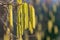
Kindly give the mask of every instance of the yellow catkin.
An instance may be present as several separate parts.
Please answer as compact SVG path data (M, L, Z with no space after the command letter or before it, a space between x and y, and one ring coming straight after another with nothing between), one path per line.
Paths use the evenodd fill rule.
M35 21L36 23L35 16L35 10L33 6L32 7L32 17L33 21L32 19L33 23L33 27L35 30L35 24L36 26Z
M9 6L8 4L8 11L9 13L7 17L8 17L9 26L10 30L10 32L13 31L13 7L11 3ZM7 37L8 38L8 35L4 35ZM12 35L11 34L11 36L12 36ZM7 40L8 40L9 39L7 39Z
M53 6L53 11L56 12L57 11L57 7L55 3Z
M6 33L4 36L4 40L10 40L10 29L8 27Z
M20 37L20 35L24 34L21 32L23 32L22 29L22 21L21 23L22 17L21 19L22 13L22 5L19 5L17 8L17 37ZM17 0L17 4L22 4L22 0ZM22 38L18 38L20 39Z
M52 19L53 16L53 12L51 11L49 11L49 15Z
M22 36L21 38L20 36L20 40L23 40Z
M13 6L11 5L8 6L9 10L9 15L8 16L9 20L7 21L9 21L9 25L12 31L13 25Z
M21 19L20 24L21 22L19 29L20 27L19 32L20 30L20 35L23 35L24 27L24 21L23 16L24 18L22 11L22 5L21 7L21 16L20 14L21 18L20 16Z
M25 16L24 15L25 25L25 29L29 28L28 27L28 4L25 2L23 5L23 9L24 7L23 11Z
M38 31L42 31L42 26L39 22L38 27Z
M55 16L54 16L52 11L50 11L49 14L51 18L52 22L55 22Z
M54 15L51 19L54 24L55 21L55 17Z
M20 7L18 7L17 10L17 36L19 36L19 28L21 27L20 22Z
M45 35L43 31L42 33L42 37L43 39Z
M42 37L41 32L36 32L36 35L35 33L37 40L42 40Z
M44 3L42 5L45 12L49 11L48 10L48 9Z
M24 26L24 16L22 8L22 5L20 5L20 9L21 13L20 11L21 15L20 14L21 18L21 34L23 35L24 28L23 30Z
M48 30L51 34L52 31L52 28L53 24L51 20L49 20L48 23Z
M36 21L35 20L35 10L33 6L31 5L29 6L30 10L30 19L33 29L35 29L36 22L35 24Z
M18 40L23 40L22 36L21 34Z
M17 0L17 4L21 4L22 2L22 0Z
M58 27L56 26L54 26L54 33L57 34L58 34Z
M10 32L9 28L4 35L4 40L9 40L10 37L9 36L7 33L7 32L10 33ZM4 30L6 30L6 23L4 21Z
M43 17L42 12L39 16L39 20L42 21L43 19Z
M47 35L46 40L51 40L49 36L48 37Z
M33 30L31 22L29 22L29 30L31 34L33 34Z

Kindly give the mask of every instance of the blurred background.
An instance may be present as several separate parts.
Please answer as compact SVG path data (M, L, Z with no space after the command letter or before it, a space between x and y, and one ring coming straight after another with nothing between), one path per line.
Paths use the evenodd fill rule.
M18 5L16 3L17 0L0 0L2 2L2 5L3 3L7 3L6 5L0 6L0 10L1 12L0 13L2 14L0 18L3 18L1 20L4 20L0 22L0 25L4 25L7 24L7 26L5 26L4 27L2 26L0 27L1 31L0 31L0 40L60 40L60 0L20 0L20 1L22 1L22 3L25 3L26 2L28 5L33 6L33 7L35 11L32 11L31 12L30 11L28 13L32 13L30 16L35 15L33 18L35 18L35 21L36 21L35 29L33 29L31 28L31 30L27 29L25 30L23 26L23 30L22 30L22 28L19 29L19 30L16 29L18 24L16 21L17 21L17 19L18 18L17 15L22 16L20 14L17 14L17 13L20 13L21 11L19 12L19 8L21 9L21 7L18 7L18 9L17 8ZM9 19L10 17L9 15L12 13L13 13L13 29L10 27L9 22L7 23L8 20L6 20L7 17L6 16L8 15L9 17L8 18L9 20L12 20L12 19ZM13 6L13 10L12 9L11 5L9 7L7 6L6 6L8 3L13 3L14 6ZM17 33L17 31L20 32L20 30L22 30L21 33L24 30L23 35L22 34ZM29 7L28 10L27 10L27 8L24 10L24 8L22 10L24 10L24 11L21 12L24 13L25 10L27 11L30 10ZM21 23L20 24L24 24L24 19L22 18L21 19L23 19L23 20L21 20ZM22 35L22 36L19 36L17 37L17 35ZM10 12L10 14L7 13ZM34 23L34 21L31 22ZM18 1L20 3L19 0ZM9 8L10 10L8 10ZM3 12L2 10L4 10ZM8 28L7 26L9 26ZM18 21L19 21L19 18ZM5 24L2 24L5 23ZM31 24L28 24L31 25ZM25 25L22 25L25 26ZM7 35L6 35L7 32ZM3 6L5 6L3 7ZM7 8L8 7L8 9ZM3 8L5 8L3 9ZM12 11L14 11L12 12ZM6 13L4 14L4 13ZM7 14L5 15L5 14ZM12 31L12 30L14 30ZM16 5L16 6L15 5ZM6 9L6 10L5 10ZM7 10L8 10L8 11ZM27 12L26 12L27 13ZM32 12L33 12L33 13ZM35 12L35 13L34 12ZM3 13L3 14L2 13ZM33 13L34 13L34 14ZM3 15L3 16L2 15ZM12 17L11 17L12 18ZM27 22L27 21L26 21ZM23 23L22 23L23 22ZM12 23L11 23L12 24ZM21 26L20 26L21 27ZM29 27L29 26L28 26ZM5 28L5 29L4 28ZM4 32L3 32L4 31ZM30 32L31 31L31 32Z

